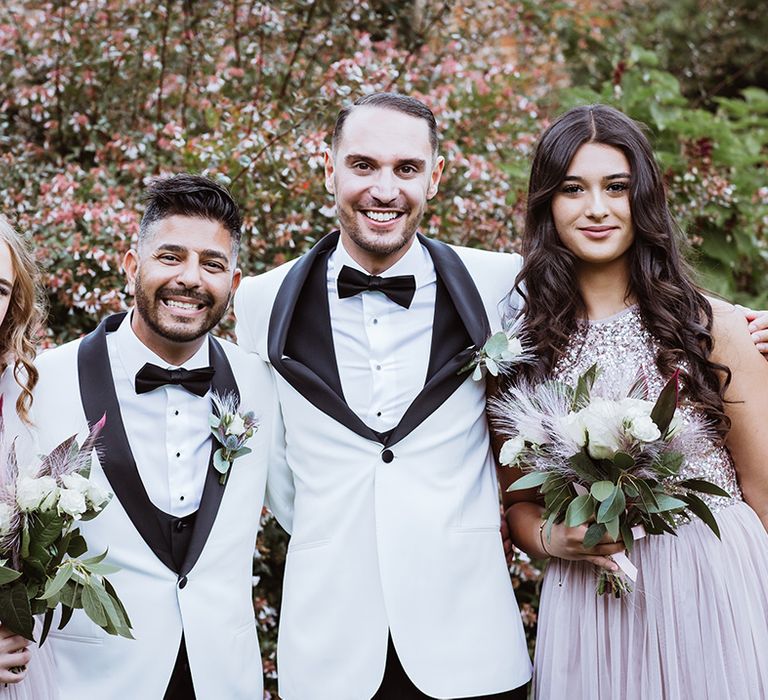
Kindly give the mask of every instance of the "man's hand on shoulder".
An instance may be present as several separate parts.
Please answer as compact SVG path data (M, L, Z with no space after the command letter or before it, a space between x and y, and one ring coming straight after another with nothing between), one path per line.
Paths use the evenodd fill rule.
M748 328L752 339L759 351L768 359L768 311L755 311L739 306L738 307L744 314L749 325Z

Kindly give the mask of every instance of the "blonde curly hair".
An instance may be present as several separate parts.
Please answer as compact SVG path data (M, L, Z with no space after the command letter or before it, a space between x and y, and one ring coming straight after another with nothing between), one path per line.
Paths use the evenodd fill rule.
M39 269L31 252L23 238L13 227L6 217L0 214L0 240L8 245L15 277L7 312L0 328L0 370L4 371L8 366L12 366L14 378L22 390L16 402L16 409L19 416L26 423L30 422L29 412L32 404L32 391L38 380L38 372L34 365L35 351L35 340L45 318L45 307Z

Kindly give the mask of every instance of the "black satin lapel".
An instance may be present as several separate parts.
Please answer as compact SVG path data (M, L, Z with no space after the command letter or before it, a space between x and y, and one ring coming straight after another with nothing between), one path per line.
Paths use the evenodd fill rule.
M444 282L455 308L464 324L473 344L480 348L490 336L491 331L484 304L475 284L467 269L456 252L446 244L426 238L419 234L419 239L427 248L433 260L437 274ZM510 280L511 287L514 280Z
M337 245L339 234L335 232L325 237L299 260L287 274L276 296L269 322L268 339L268 356L273 367L308 401L324 413L364 438L380 442L376 433L362 422L344 401L333 345L326 285L326 258Z
M467 377L466 373L458 374L471 358L475 350L468 332L460 318L445 284L438 274L435 303L435 309L430 357L426 383L404 414L400 422L387 437L384 444L391 445L402 439L425 420L450 396Z
M222 486L219 472L213 467L213 455L219 445L211 436L211 449L205 483L187 555L179 572L179 577L188 574L197 561L205 545L216 518L226 485L229 483L229 478ZM230 365L225 353L221 346L213 337L209 336L209 361L215 372L210 389L222 396L229 394L235 394L238 404L241 396ZM231 468L236 470L239 466L236 459ZM247 411L251 407L243 407ZM208 429L207 425L201 429Z
M434 262L437 278L435 308L429 364L425 386L410 405L399 423L386 440L386 445L392 445L405 437L431 415L470 376L466 373L458 373L470 360L476 349L484 344L490 334L490 328L483 303L472 278L458 255L448 246L419 235L419 239L427 248Z
M331 329L330 312L327 290L327 261L332 249L328 249L314 256L314 261L305 279L297 299L286 337L283 355L297 361L313 372L339 397L344 400Z
M142 538L160 560L170 569L176 571L164 528L156 514L156 508L151 502L138 472L125 431L110 367L105 333L114 331L125 317L124 313L108 317L90 334L82 340L78 349L78 371L81 399L86 418L91 426L106 414L106 422L100 436L100 463L114 493Z

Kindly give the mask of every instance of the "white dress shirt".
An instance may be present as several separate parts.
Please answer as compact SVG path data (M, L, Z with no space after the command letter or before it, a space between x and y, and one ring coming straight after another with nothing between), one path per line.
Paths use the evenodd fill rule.
M378 291L366 291L344 299L338 297L337 276L344 265L370 274L353 260L340 241L328 259L327 284L333 340L344 398L353 412L372 429L381 432L394 428L425 384L430 354L436 292L436 273L432 259L425 247L415 238L405 255L380 276L414 275L416 284L415 294L409 309L402 307Z
M198 510L205 481L211 449L209 422L211 403L207 395L200 397L177 385L168 385L140 395L135 392L135 374L148 362L167 369L176 369L144 345L132 330L129 313L116 331L107 335L107 346L115 389L125 430L139 474L152 504L171 515L179 518ZM194 369L210 365L207 338L196 354L182 366L186 369Z

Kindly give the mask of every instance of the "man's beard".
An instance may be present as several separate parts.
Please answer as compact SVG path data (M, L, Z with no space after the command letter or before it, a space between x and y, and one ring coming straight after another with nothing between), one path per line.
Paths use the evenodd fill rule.
M350 211L339 207L337 213L341 228L360 249L378 257L386 257L395 253L410 243L415 234L424 215L425 208L423 205L417 212L410 211L404 215L405 225L400 235L393 239L389 238L389 234L377 235L362 231L356 219L357 210Z
M160 337L172 342L184 343L192 341L204 336L216 326L224 315L229 302L229 297L219 305L213 305L213 299L210 295L183 289L172 290L167 288L162 288L156 291L154 298L150 298L143 288L140 277L138 275L135 281L135 304L137 313L151 330ZM179 327L165 327L159 317L157 310L163 298L180 295L197 300L207 305L207 314L199 320L186 319L182 317L177 317L177 324L183 324L188 321L189 328ZM171 314L172 310L166 307Z

